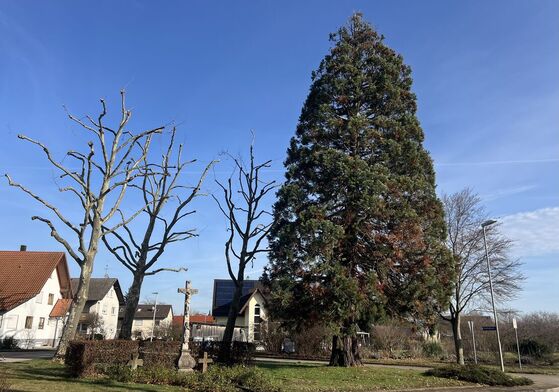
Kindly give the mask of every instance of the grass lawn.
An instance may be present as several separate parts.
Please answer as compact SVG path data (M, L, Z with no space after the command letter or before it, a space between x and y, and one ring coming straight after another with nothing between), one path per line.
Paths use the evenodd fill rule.
M404 369L382 368L375 367L343 368L328 367L324 365L282 364L258 364L258 367L264 370L266 374L269 374L275 384L280 386L286 391L370 391L379 389L386 390L397 390L417 388L424 388L469 385L463 382L454 380L424 376L420 371Z
M368 367L344 369L340 368L331 368L324 365L260 364L258 366L272 382L286 392L293 391L369 391L377 389L386 389L398 390L412 388L422 388L467 385L463 382L447 379L424 376L418 371L403 369L379 368ZM14 391L68 392L95 391L178 391L182 389L177 387L137 384L128 384L116 382L102 378L93 379L75 379L67 376L63 365L56 364L48 360L33 360L25 362L5 364L0 364L0 370L6 370Z
M14 391L21 391L60 392L105 391L180 391L182 388L174 387L120 383L105 379L76 379L67 376L63 365L57 364L49 360L34 360L30 361L15 363L0 363L0 371L6 369L8 377Z

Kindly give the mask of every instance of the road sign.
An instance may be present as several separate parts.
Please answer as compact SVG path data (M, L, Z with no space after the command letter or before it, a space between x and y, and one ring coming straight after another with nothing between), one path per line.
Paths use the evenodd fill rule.
M494 326L482 326L482 330L485 331L496 331L496 327Z
M512 322L514 330L515 329L517 329L517 323L515 318L513 318Z

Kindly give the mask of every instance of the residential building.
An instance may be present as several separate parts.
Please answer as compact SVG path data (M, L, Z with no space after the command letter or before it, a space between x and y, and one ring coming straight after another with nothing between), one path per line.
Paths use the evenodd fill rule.
M51 252L27 251L24 245L19 251L0 251L0 339L7 337L13 337L19 347L28 349L40 346L56 346L61 335L67 311L71 302L71 286L67 261L63 252Z
M259 281L255 280L245 280L243 283L243 294L240 300L239 309L235 326L239 329L239 333L234 333L234 338L240 340L245 340L251 342L260 342L261 326L266 319L266 300L262 292ZM214 282L213 305L212 315L215 319L216 326L226 326L230 307L234 292L234 283L230 280L215 279Z
M133 338L138 339L147 339L151 337L153 332L155 337L160 337L170 335L173 319L172 305L160 304L139 304L136 310L133 322L132 331ZM123 311L120 317L123 318ZM155 314L155 325L154 322L154 312Z
M117 328L119 313L119 308L124 305L124 298L117 278L103 277L105 278L91 278L89 285L89 290L87 300L78 325L78 333L85 335L89 335L94 334L101 335L106 339L113 339L117 337ZM79 278L71 278L73 293L74 297L77 290Z

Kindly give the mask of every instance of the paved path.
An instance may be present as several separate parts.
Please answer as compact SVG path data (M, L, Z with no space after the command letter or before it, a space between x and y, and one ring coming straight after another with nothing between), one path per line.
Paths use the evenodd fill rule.
M516 373L512 373L511 376L527 377L534 381L534 385L519 387L499 387L475 386L444 388L436 388L408 390L408 392L430 391L447 392L456 392L460 391L469 392L479 391L488 392L500 392L504 391L511 392L523 391L552 392L559 392L559 375L528 374ZM278 363L327 364L327 361L311 360L303 360L279 358L275 358L255 357L255 361L259 362ZM424 371L430 367L377 364L365 364L365 366L374 367L384 367L400 369L410 369L420 371Z
M54 350L23 350L19 351L0 351L0 363L21 362L30 360L35 359L48 359L52 358L54 354Z

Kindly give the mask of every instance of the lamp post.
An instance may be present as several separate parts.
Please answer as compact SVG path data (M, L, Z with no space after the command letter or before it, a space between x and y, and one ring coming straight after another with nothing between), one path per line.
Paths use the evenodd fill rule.
M158 292L151 293L155 295L155 303L154 307L152 325L152 329L151 333L150 342L153 341L154 332L155 324L156 313L157 305L157 300Z
M487 243L486 234L486 227L498 222L494 220L487 220L481 224L483 235L484 243L488 273L489 282L491 298L492 305L494 316L495 327L498 344L499 353L500 359L501 371L503 372L505 371L501 344L500 337L497 312L495 305L493 288L492 281L490 261L489 259Z

